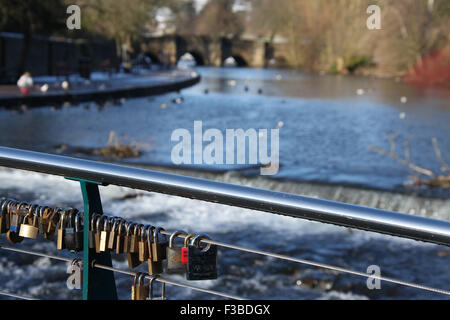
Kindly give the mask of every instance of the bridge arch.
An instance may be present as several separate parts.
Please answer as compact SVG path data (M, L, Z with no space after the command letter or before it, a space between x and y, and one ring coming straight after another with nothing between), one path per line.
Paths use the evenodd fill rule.
M200 66L206 65L205 64L205 60L203 56L200 52L196 51L186 51L178 57L177 62L178 63L181 61L187 61L191 60L195 61L195 65Z
M233 62L234 60L234 66L239 67L244 67L248 66L248 64L246 60L240 55L232 55L228 57L227 57L223 60L223 64L224 66L229 65L233 66L232 60Z

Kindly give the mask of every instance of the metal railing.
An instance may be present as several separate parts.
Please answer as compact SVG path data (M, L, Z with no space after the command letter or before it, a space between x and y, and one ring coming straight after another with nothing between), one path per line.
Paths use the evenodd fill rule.
M450 222L377 209L324 200L231 184L124 166L47 154L8 148L0 147L0 166L15 168L97 182L122 186L137 189L196 199L284 215L386 234L450 246Z
M90 214L94 212L102 214L101 206L96 189L98 184L106 185L110 184L213 202L268 212L381 233L450 246L450 222L335 202L271 191L165 173L92 161L34 152L0 147L0 166L27 170L66 177L81 182L85 208L84 223L88 226ZM279 259L385 281L424 290L450 295L450 291L433 288L390 278L372 275L344 268L244 247L202 238L201 242L213 244L227 248L273 257ZM92 278L91 269L101 269L106 272L118 272L135 276L136 272L114 269L108 260L97 260L93 263L93 255L87 247L85 242L83 263L89 266L83 276ZM206 291L186 284L175 283L165 278L158 278L157 281ZM233 299L242 298L210 290L209 293ZM96 297L89 296L89 290L83 287L83 297L87 299ZM14 251L13 248L0 247L2 249ZM26 250L15 250L26 254ZM168 231L161 232L170 235Z

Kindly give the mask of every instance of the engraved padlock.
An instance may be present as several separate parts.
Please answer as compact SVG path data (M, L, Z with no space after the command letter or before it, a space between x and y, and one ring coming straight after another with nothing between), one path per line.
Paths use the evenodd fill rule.
M217 279L217 246L215 245L208 244L203 248L200 247L200 239L211 239L205 234L195 236L192 241L188 246L188 261L186 271L186 280L208 280Z
M184 235L187 236L187 233L183 231L179 230L171 234L170 238L169 239L169 244L166 250L167 266L167 270L185 270L186 266L182 263L181 258L181 253L182 247L175 247L174 245L174 241L176 237L180 235Z

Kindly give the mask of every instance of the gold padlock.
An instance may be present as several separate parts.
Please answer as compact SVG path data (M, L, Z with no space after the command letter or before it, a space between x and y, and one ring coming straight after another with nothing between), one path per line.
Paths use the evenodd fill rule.
M37 217L35 214L33 217L33 221L32 225L29 225L27 219L29 218L30 214L29 214L24 217L24 218L22 223L20 227L19 236L25 238L37 239L39 231L38 225L37 222Z

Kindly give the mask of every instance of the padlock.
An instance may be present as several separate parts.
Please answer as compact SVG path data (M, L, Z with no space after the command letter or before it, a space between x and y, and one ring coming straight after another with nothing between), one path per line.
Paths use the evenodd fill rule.
M36 239L38 237L39 227L38 229L37 213L33 214L29 213L29 214L25 216L20 227L19 236L26 238ZM29 223L28 219L31 215L33 216L32 221L33 221L31 225L27 224ZM30 211L34 211L39 207L37 206L32 206L34 207L30 207Z
M8 221L8 213L7 209L8 203L12 200L4 198L3 198L1 199L0 216L0 233L5 233L9 230Z
M131 287L131 300L138 300L136 299L137 297L137 280L140 274L141 273L136 273L133 281L133 285Z
M74 224L75 216L78 210L72 209L68 211L67 225L64 232L64 243L65 249L73 251L75 251L76 247L75 238L75 228Z
M17 205L22 206L20 205L25 205L25 203L20 203L16 201L12 201L7 205L7 209L11 215L10 221L11 223L10 228L7 232L7 239L10 243L14 244L22 242L25 239L19 235L20 222L22 222L18 219L20 218L18 214L13 213L14 208L15 209L17 209Z
M129 239L129 252L132 253L138 253L138 247L139 235L138 233L140 228L144 226L141 224L135 224L134 227L133 231L130 236Z
M19 236L19 234L17 232L10 230L7 233L7 239L10 243L14 244L22 242L24 239L23 237Z
M186 280L208 280L217 279L217 246L215 245L207 244L204 249L200 247L200 239L210 239L207 235L203 234L197 236L193 238L192 242L188 246L188 261L186 271Z
M152 248L155 227L151 226L148 230L147 235L147 241L149 250L148 259L147 259L149 275L154 275L158 274L163 273L163 262L162 260L154 261L153 257Z
M94 249L95 247L95 228L97 219L101 216L100 215L93 213L90 218L90 222L88 236L89 247L90 249Z
M164 229L160 227L156 227L153 234L152 252L153 260L156 261L161 261L165 259L166 259L166 249L168 245L167 237L164 233L163 237L164 241L160 241L158 236L160 233L160 231L164 231Z
M57 208L55 209L51 209L49 210L49 214L47 230L45 230L44 237L46 239L52 241L54 240L55 236L56 227L59 221L60 217L60 212L64 210L61 208Z
M126 221L122 220L118 223L117 237L116 235L115 248L116 254L119 254L124 253L124 238L122 233L124 226L125 222Z
M77 212L75 216L75 222L74 220L75 230L75 250L76 252L83 251L84 249L84 226L82 226L81 221L83 220L84 214L79 212Z
M64 209L61 215L60 214L60 219L57 226L57 250L61 250L65 249L64 239L65 227L66 219L65 219L68 214L69 213L65 210Z
M149 283L149 296L147 300L166 300L165 293L165 282L161 282L161 296L159 297L155 297L153 294L153 290L154 284L153 284L156 278L160 276L158 275L153 275L150 280Z
M83 250L83 242L84 232L83 232L80 219L81 213L74 209L69 213L69 219L68 226L65 230L64 240L65 244L67 250L78 252Z
M104 252L108 249L107 248L109 237L110 227L110 220L109 218L105 216L103 227L103 229L100 234L100 245L99 250L100 252Z
M96 226L94 234L95 246L96 253L100 253L101 243L101 233L102 229L101 224L108 217L101 215L100 216L96 221ZM106 239L105 240L106 242Z
M181 247L181 263L185 265L188 263L188 252L189 250L188 245L191 238L195 237L195 234L189 234L185 237L184 241L184 245L182 249Z
M149 295L149 282L146 286L145 281L146 274L144 273L139 273L138 280L137 278L136 293L136 300L146 300L146 299Z
M115 249L116 241L117 229L121 220L120 218L115 217L111 217L109 220L109 222L111 226L111 230L110 230L108 239L107 244L107 249L109 250L113 250Z
M50 208L46 206L43 206L39 207L39 224L38 229L39 227L39 233L44 235L48 227L49 219L50 215L49 214L49 210Z
M127 226L127 233L125 237L124 250L127 254L127 259L128 265L130 269L134 269L142 263L139 259L139 257L138 252L130 252L130 243L131 231L133 228L134 230L137 225L134 223L129 223Z
M21 214L20 216L21 208L27 205L25 202L17 203L19 202L10 203L8 207L9 210L11 215L10 222L10 231L14 232L19 233L20 227L21 222L22 224Z
M124 249L123 249L125 253L129 253L130 242L130 238L132 229L135 225L135 223L130 222L126 222L125 225L125 232L123 244L124 245Z
M149 251L147 239L147 235L152 226L148 225L146 226L142 226L139 231L139 235L138 248L139 259L141 262L145 262L148 258L149 254Z
M187 233L183 231L176 231L170 236L169 241L169 245L166 250L167 264L167 270L185 270L186 266L181 262L181 247L176 247L174 246L174 242L175 238L179 235L183 235L187 236Z

